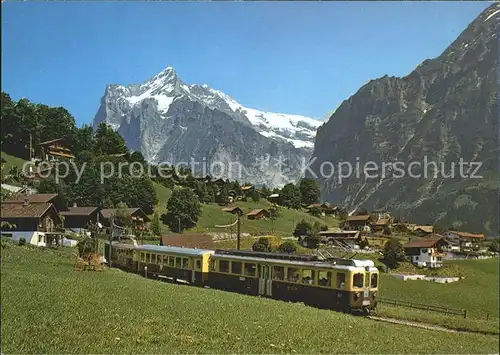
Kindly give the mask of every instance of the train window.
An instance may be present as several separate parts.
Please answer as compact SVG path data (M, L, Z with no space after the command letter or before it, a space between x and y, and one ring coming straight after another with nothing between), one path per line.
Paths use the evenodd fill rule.
M219 272L228 273L229 271L229 261L225 260L219 260Z
M345 287L345 283L346 277L345 273L337 273L337 288L342 289Z
M174 267L175 257L173 256L169 256L168 263L169 266Z
M210 259L210 271L215 271L216 269L216 260L212 259Z
M370 276L368 272L365 273L364 283L364 287L369 287L370 285Z
M236 274L241 274L242 270L242 264L243 263L239 262L232 261L231 264L231 273Z
M163 255L163 265L166 265L164 266L168 265L168 257L167 255Z
M151 263L155 264L156 262L156 254L151 254Z
M363 286L363 274L361 273L355 273L353 277L353 286L355 287L362 288Z
M145 253L141 252L140 257L141 262L145 262Z
M273 266L273 279L276 280L284 280L284 267L280 266Z
M245 263L244 270L244 274L248 276L255 276L256 270L256 265L253 263Z
M315 270L305 269L303 270L302 271L302 283L309 284L314 284L315 274Z
M181 268L182 264L182 258L180 257L176 257L175 260L175 267L177 268Z
M327 286L327 287L331 286L331 272L327 271L319 271L318 278L318 284L321 286Z
M150 263L150 254L148 253L146 253L146 263Z
M288 281L291 282L298 282L299 280L299 272L297 268L288 268Z
M378 284L378 274L374 273L372 273L371 276L371 287L373 288L377 288Z
M163 258L163 256L161 255L157 255L157 264L162 264Z
M188 269L189 267L189 259L187 258L183 258L182 261L182 268Z
M201 270L201 261L200 259L196 259L195 263L195 267L197 270Z

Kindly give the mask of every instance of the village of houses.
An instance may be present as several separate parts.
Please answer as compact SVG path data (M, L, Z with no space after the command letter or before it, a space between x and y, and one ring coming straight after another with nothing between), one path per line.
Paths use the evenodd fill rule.
M418 225L410 223L398 223L388 211L359 212L355 210L343 217L339 227L317 232L321 244L325 247L347 252L362 253L379 251L384 246L368 242L377 239L386 241L395 235L405 235L403 247L407 261L420 268L438 268L442 266L445 259L480 258L488 258L495 254L488 251L485 245L485 235L465 231L449 230L437 234L432 225ZM2 184L2 188L10 189L12 193L9 197L1 202L2 229L1 234L17 242L21 240L25 243L41 247L48 247L56 245L74 247L79 242L71 237L78 235L90 235L90 228L96 228L101 236L114 236L125 233L125 229L112 222L119 209L101 208L94 206L78 206L74 204L66 208L60 203L57 194L40 194L28 187L21 188ZM42 143L44 161L54 162L60 159L70 159L74 158L71 152L64 144L64 138ZM271 218L272 210L262 208L244 212L240 207L231 206L237 196L229 196L229 203L220 211L236 214L249 220L261 220ZM147 214L138 207L132 207L119 210L132 223L134 231L147 231L151 221ZM340 218L340 207L326 203L315 203L304 207L309 213ZM273 209L278 207L279 194L273 193L266 197ZM243 194L260 190L252 185L241 186ZM208 176L201 178L207 183L216 184L223 183L223 179L212 179ZM300 244L307 247L307 239L303 236L297 236ZM169 237L162 237L159 244L169 244ZM182 246L182 235L178 235L175 242ZM367 241L364 248L360 248L360 243L363 239Z

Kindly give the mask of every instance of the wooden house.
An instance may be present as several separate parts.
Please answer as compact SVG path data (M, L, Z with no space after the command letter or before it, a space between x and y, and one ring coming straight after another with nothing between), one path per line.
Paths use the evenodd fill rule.
M31 204L38 203L48 203L53 204L57 211L67 210L67 208L58 194L54 193L43 193L29 194L22 193L18 194L14 194L3 203L9 203L22 204L26 202Z
M68 208L68 211L63 211L59 213L64 217L64 228L75 230L84 230L89 229L90 226L97 224L100 220L100 211L99 207L75 207L77 206Z
M266 219L270 217L270 212L265 209L254 209L247 214L247 218L250 220L257 220Z
M133 229L143 230L146 229L146 223L150 221L149 217L143 212L141 208L135 207L137 208L127 208L121 209L124 213L124 216L130 223ZM112 208L113 209L103 209L100 211L102 219L101 223L104 226L110 228L112 227L111 222L112 218L113 218L119 214L120 209ZM120 222L117 221L116 224L120 225Z
M62 159L69 159L70 161L75 158L68 146L65 138L54 139L49 141L43 142L39 144L42 150L42 156L43 160L48 161L58 161Z
M7 222L8 226L2 226L2 236L6 236L12 238L12 240L19 241L22 237L27 243L38 246L45 246L49 245L55 240L57 244L62 239L64 232L59 228L63 226L61 219L56 209L52 203L32 203L26 201L22 203L1 203L1 212L2 222Z
M237 215L241 216L243 215L243 210L239 207L235 206L231 207L227 207L220 209L224 212L235 214L239 214Z
M420 237L424 237L429 235L433 233L434 231L434 227L429 225L418 225L413 229L413 233L418 236Z
M383 219L379 219L373 223L372 227L372 231L377 232L381 232L384 234L390 234L390 232L391 220L388 218L381 218Z
M346 230L350 230L367 231L371 229L372 219L373 218L369 215L356 215L352 216L348 216L345 222L344 223L343 229Z

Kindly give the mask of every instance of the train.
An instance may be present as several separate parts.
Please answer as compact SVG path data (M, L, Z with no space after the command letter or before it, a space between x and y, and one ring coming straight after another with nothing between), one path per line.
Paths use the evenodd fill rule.
M110 264L121 269L143 275L150 278L166 279L198 286L292 302L300 302L315 307L352 313L359 312L369 314L376 308L379 283L379 271L371 260L362 260L335 258L324 260L314 255L302 255L234 250L214 250L169 246L128 244L119 242L105 244L105 255L111 255Z

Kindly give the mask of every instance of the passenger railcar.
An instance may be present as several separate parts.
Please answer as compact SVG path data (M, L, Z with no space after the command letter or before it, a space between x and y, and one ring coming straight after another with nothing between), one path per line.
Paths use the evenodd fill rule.
M368 312L374 309L377 303L376 298L379 285L379 273L372 260L333 259L326 261L319 260L316 256L283 254L230 250L211 250L151 245L135 245L119 243L112 243L112 261L114 265L124 269L142 274L147 277L165 277L190 283L195 285L248 294L264 296L286 301L301 302L316 307L348 311L363 311Z

